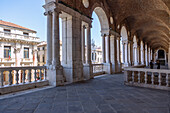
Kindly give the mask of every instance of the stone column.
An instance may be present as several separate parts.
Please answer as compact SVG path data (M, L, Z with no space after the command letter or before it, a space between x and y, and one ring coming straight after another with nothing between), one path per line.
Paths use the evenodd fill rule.
M106 63L110 63L110 35L107 35L106 38Z
M67 37L67 17L63 18L62 19L62 64L63 66L67 64L67 42L68 44Z
M152 61L151 60L150 49L150 47L148 47L148 48L148 62Z
M89 23L87 27L86 25L87 32L87 36L86 34L87 38L86 45L87 46L86 49L87 56L86 57L86 65L84 65L83 69L83 73L85 80L87 80L94 77L92 73L93 73L92 67L91 56L91 23Z
M138 65L138 55L137 42L134 42L134 65Z
M122 62L124 65L125 61L125 45L122 41Z
M33 56L33 66L37 66L38 62L37 64L37 46L34 45Z
M117 63L117 41L116 36L112 35L110 37L110 45L111 49L110 47L111 51L111 59L112 67L112 71L110 72L114 73L118 72Z
M50 11L46 12L45 15L47 15L47 61L46 62L47 66L51 65L52 63L52 12Z
M120 52L120 37L117 37L116 42L117 40L117 51L116 49L117 55L117 71L120 72L121 72L121 67L122 69L121 64L121 59L120 55L121 57Z
M47 49L49 49L48 47L50 47L50 50L51 48L50 52L47 50L48 52L46 53L50 53L51 52L51 49L53 53L52 56L53 60L52 62L52 66L51 68L47 70L47 76L48 74L47 79L49 80L49 84L53 86L63 85L64 83L63 68L61 65L60 58L60 47L59 32L59 12L57 8L55 10L54 8L52 15L53 13L53 23L51 31L48 32L51 33L52 33L52 42L53 43L48 43L48 40L47 42ZM49 58L51 58L51 54L50 57L48 55L48 59ZM49 41L51 42L51 40Z
M142 46L140 46L141 58L141 64L145 64L144 61L144 45L142 40L140 45Z
M131 65L131 42L129 40L128 45L128 64Z
M86 43L87 47L87 58L86 62L87 64L91 64L91 27L89 23L89 26L87 28L87 45Z
M145 42L145 63L147 67L148 65L148 49L147 51L148 47L147 49L147 44Z
M53 66L56 66L54 67L59 66L61 65L60 60L60 46L59 31L59 12L56 10L54 10L53 13L53 33L52 31L53 35L53 63L52 61Z
M104 65L104 69L106 73L107 71L107 74L111 74L111 67L110 54L110 34L109 34L104 38L106 39L105 42L106 49L105 47L106 59L106 63Z
M126 68L127 66L128 68L129 63L128 65L128 56L129 58L128 51L128 41L125 41L125 50L124 48L125 52L125 64L124 62Z
M82 29L82 62L85 63L85 26L83 24Z
M105 35L103 33L102 38L102 51L103 63L106 63L106 59L105 52L106 54L105 49Z

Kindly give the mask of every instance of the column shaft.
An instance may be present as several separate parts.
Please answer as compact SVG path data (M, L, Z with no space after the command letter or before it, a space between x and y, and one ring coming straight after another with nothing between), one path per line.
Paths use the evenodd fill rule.
M49 12L48 11L47 18L47 65L51 65L52 63L52 44L51 46L52 42L52 14Z
M110 36L108 36L110 35L106 36L106 63L110 63Z
M89 25L87 28L87 45L86 43L87 47L87 58L86 62L87 64L91 64L91 29Z
M53 65L56 66L61 65L60 62L60 46L59 31L59 12L55 10L54 9L53 16Z
M119 65L120 63L120 38L118 38L117 41L117 61Z
M82 26L82 62L85 63L85 26Z
M103 34L102 39L102 51L103 63L106 63L106 59L105 52L106 54L105 49L105 36Z

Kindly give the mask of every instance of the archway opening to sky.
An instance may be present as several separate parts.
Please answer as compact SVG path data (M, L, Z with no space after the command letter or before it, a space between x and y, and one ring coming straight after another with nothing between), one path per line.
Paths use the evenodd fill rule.
M93 50L91 50L92 54L91 53L92 62L93 64L102 63L102 45L101 30L101 24L97 14L94 12L93 11L92 17L93 19L91 32L91 36L92 42L91 40L92 45L91 49Z

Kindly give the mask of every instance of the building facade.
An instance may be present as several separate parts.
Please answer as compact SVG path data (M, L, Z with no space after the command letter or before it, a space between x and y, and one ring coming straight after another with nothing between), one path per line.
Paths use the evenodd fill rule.
M12 67L31 66L37 66L37 45L39 42L39 38L36 37L36 31L20 26L12 23L0 20L0 67ZM9 73L8 71L4 71L3 73L4 77L4 79L3 77L4 84L8 84L9 77ZM22 81L22 78L23 72L21 71L19 71L19 83L23 82ZM13 83L15 83L16 76L14 76L16 72L14 71L13 70L12 75ZM26 73L26 80L24 81L28 81L28 77Z
M39 38L36 37L36 31L20 26L12 23L0 20L0 58L0 65L1 67L8 66L13 66L17 67L22 66L37 66L37 45L39 42Z

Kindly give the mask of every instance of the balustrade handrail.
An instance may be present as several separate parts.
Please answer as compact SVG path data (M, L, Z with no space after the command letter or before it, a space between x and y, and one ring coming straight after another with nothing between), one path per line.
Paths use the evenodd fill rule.
M105 65L103 64L91 64L94 66L101 65Z
M160 73L170 73L170 70L162 69L154 69L140 68L127 67L123 69L126 71L134 71L147 72L152 72L155 73L153 72Z
M20 34L12 33L4 32L0 31L0 33L8 34L21 36L33 38L40 39L39 37L30 36L28 35L29 36Z
M46 69L46 66L23 66L25 67L21 66L23 67L0 67L0 71L4 71L9 70L7 71L12 70L23 70L36 69Z

